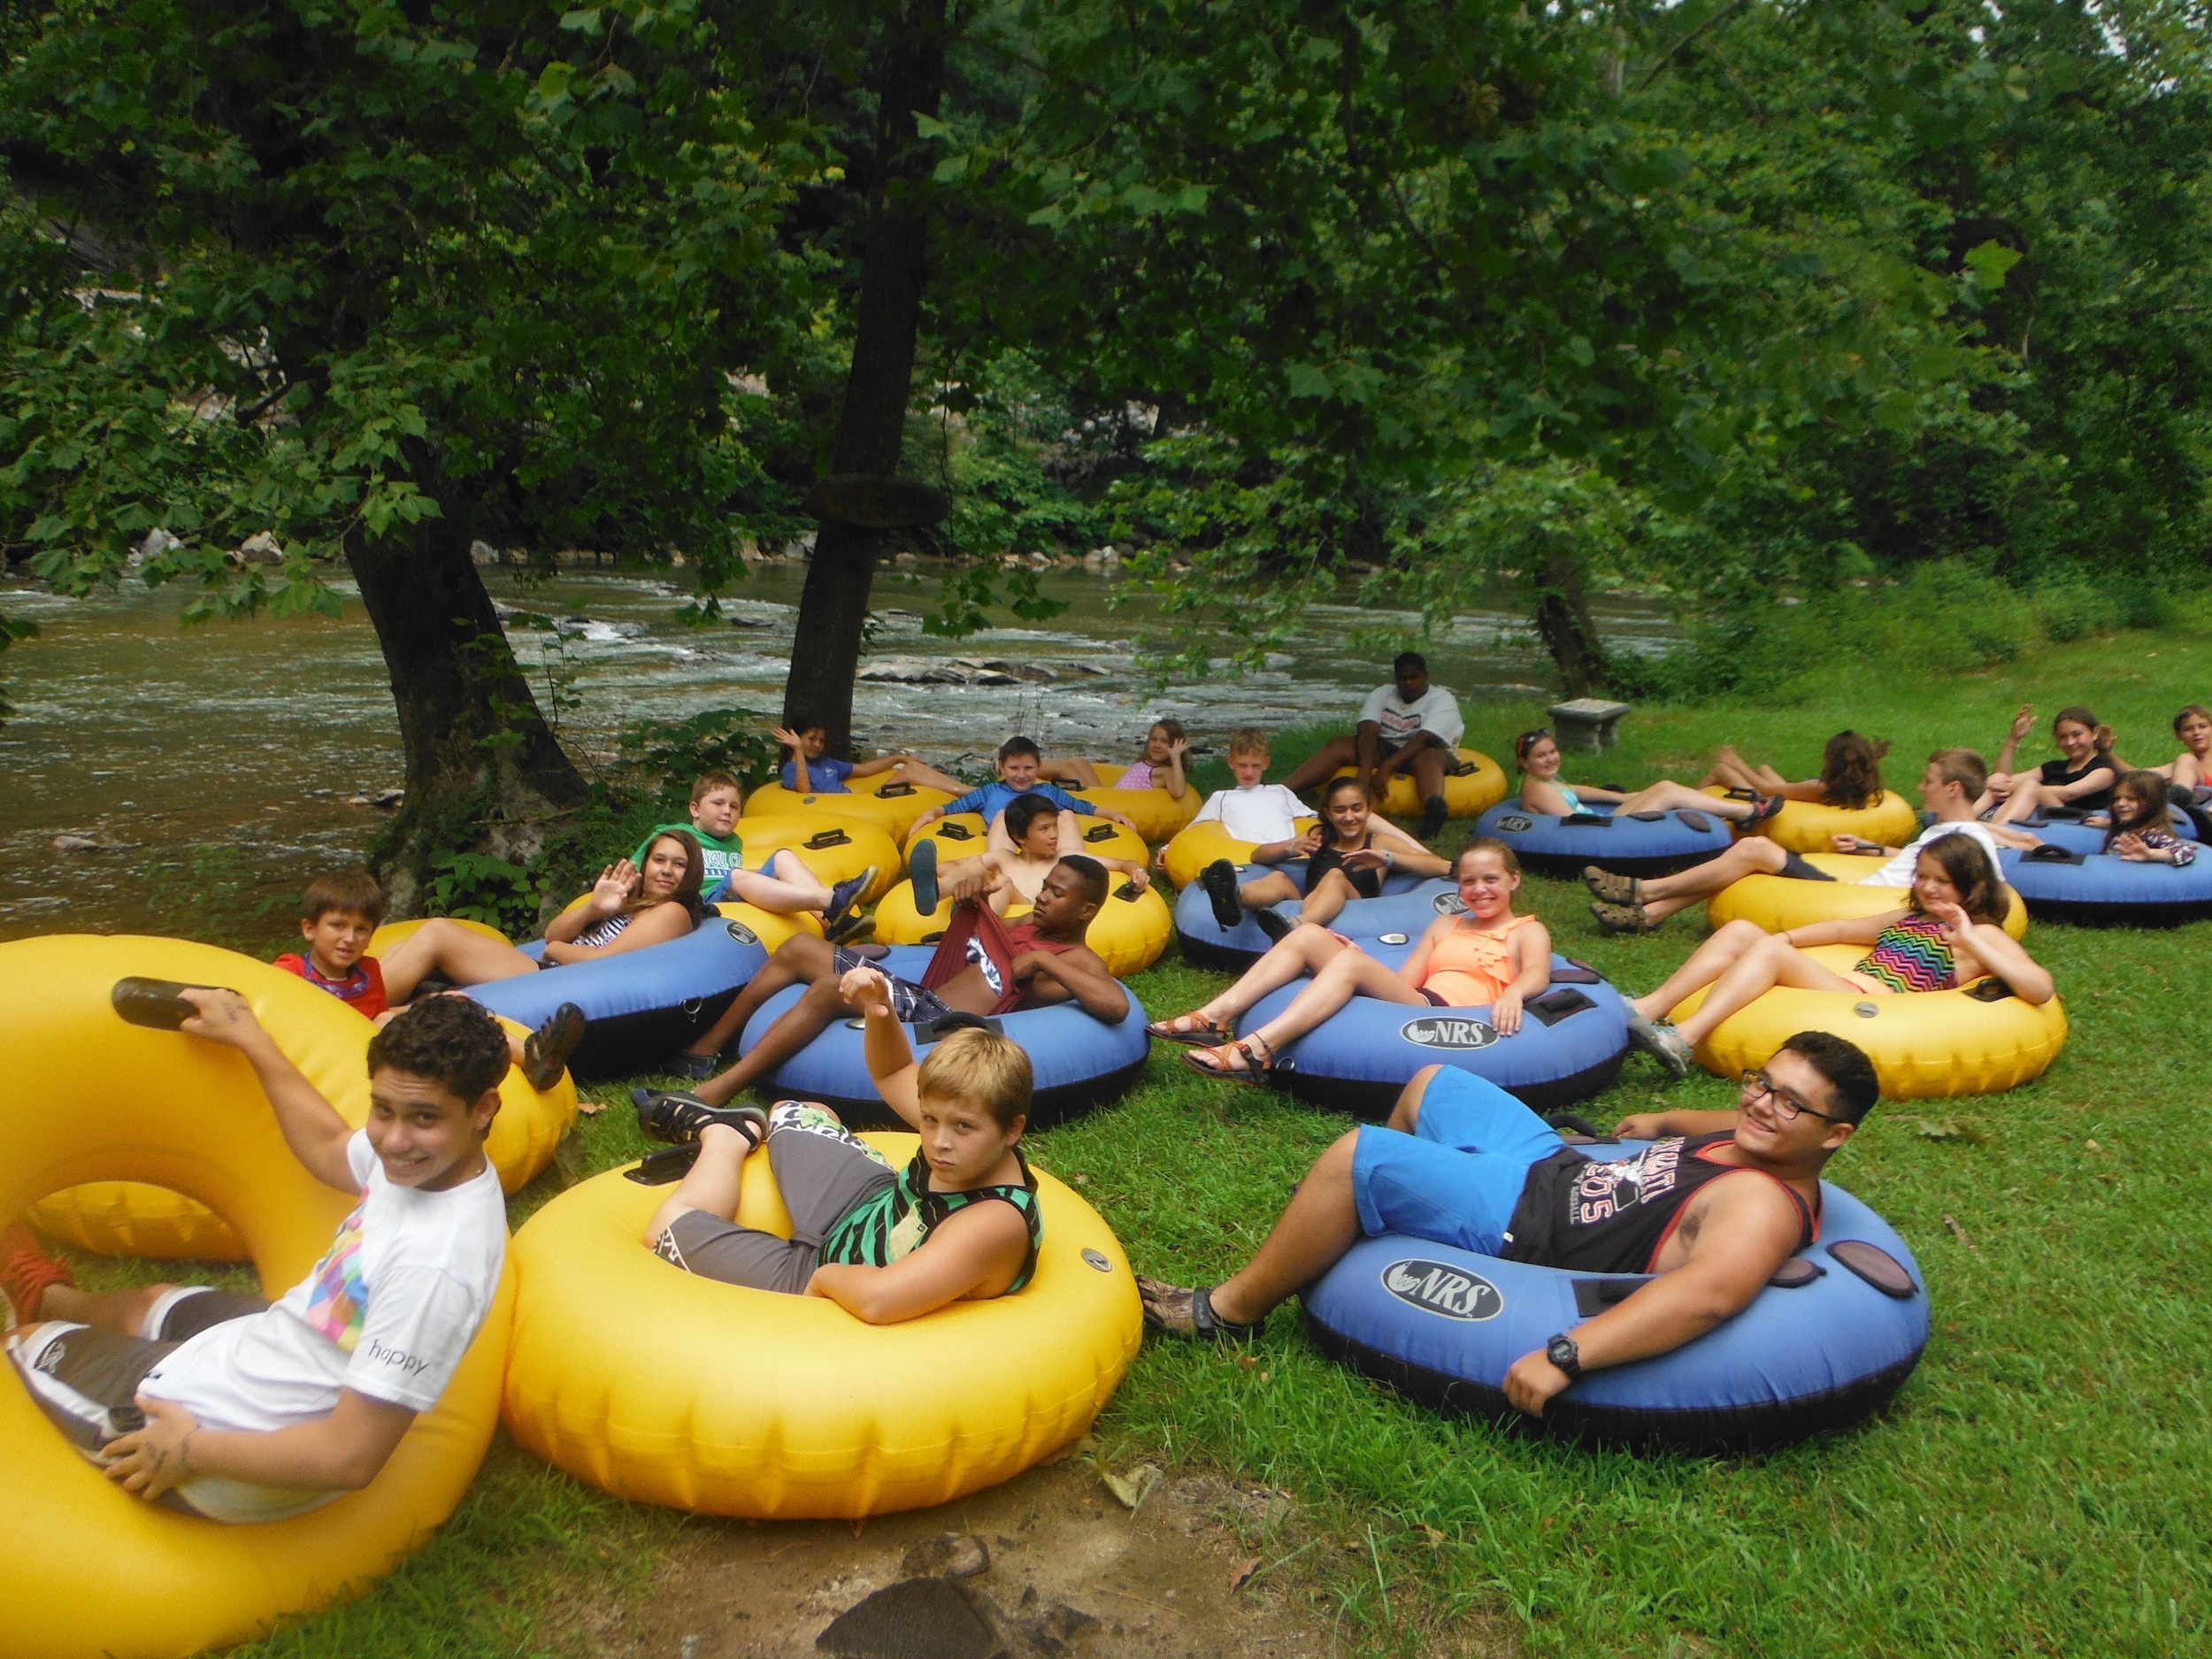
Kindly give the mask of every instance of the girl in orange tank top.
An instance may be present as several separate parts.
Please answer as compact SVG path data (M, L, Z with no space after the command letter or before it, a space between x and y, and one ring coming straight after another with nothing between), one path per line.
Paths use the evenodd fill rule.
M1248 1081L1264 1081L1280 1048L1318 1026L1357 995L1416 1006L1489 1007L1490 1023L1502 1037L1520 1031L1523 1003L1549 987L1550 940L1540 920L1513 914L1512 901L1522 878L1517 858L1503 843L1485 838L1464 848L1452 864L1466 913L1432 925L1399 969L1391 969L1325 927L1302 924L1269 951L1233 987L1194 1011L1149 1026L1150 1033L1169 1041L1203 1043L1186 1058L1201 1072ZM1268 994L1302 977L1310 981L1279 1015L1233 1041L1233 1023Z

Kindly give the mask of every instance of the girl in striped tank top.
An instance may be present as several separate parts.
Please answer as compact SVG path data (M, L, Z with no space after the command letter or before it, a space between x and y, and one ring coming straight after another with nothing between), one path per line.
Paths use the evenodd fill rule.
M2055 994L2052 978L2001 926L2011 898L1988 855L1975 838L1955 835L1940 838L1921 850L1907 908L1862 918L1816 923L1770 936L1750 921L1733 921L1718 929L1662 987L1630 1002L1632 1040L1678 1076L1686 1075L1699 1045L1724 1020L1775 987L1886 995L1949 990L1993 975L2029 1003L2040 1005ZM1806 946L1861 944L1868 950L1849 970L1834 970L1807 954ZM1700 1007L1678 1023L1667 1016L1700 989L1707 992Z

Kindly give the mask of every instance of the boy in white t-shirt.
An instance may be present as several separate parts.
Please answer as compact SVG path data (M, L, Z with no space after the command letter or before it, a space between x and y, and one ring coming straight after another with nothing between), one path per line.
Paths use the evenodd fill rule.
M0 1246L0 1280L7 1290L8 1356L35 1400L74 1444L135 1495L213 1520L259 1523L302 1513L373 1480L419 1414L434 1408L487 1315L502 1271L507 1236L503 1194L483 1148L511 1058L506 1035L490 1013L464 997L433 997L403 1010L370 1041L371 1110L365 1128L355 1132L288 1059L234 991L188 987L180 995L199 1010L178 1029L241 1051L252 1065L290 1148L311 1175L360 1199L317 1266L277 1303L198 1286L161 1286L92 1294L73 1287L66 1265L42 1256L19 1225Z
M1428 665L1422 654L1407 650L1394 659L1393 684L1375 688L1364 702L1354 733L1332 739L1286 779L1286 787L1297 793L1317 787L1346 765L1355 766L1373 803L1383 802L1391 777L1409 770L1424 808L1418 838L1426 841L1440 834L1448 815L1442 792L1445 777L1465 768L1455 751L1464 733L1463 719L1453 693L1430 685Z
M1762 834L1747 834L1720 856L1670 876L1640 879L1587 867L1582 876L1594 896L1591 910L1605 933L1649 933L1668 917L1747 876L1763 873L1820 882L1837 879ZM1965 833L1978 841L1994 865L2001 847L2024 849L2042 843L2029 832L1976 821L1975 804L1985 786L1986 770L1983 756L1970 749L1952 748L1932 753L1918 787L1924 806L1934 820L1907 848L1893 849L1841 835L1834 837L1837 852L1892 855L1882 866L1860 880L1860 886L1910 889L1921 849L1947 834Z
M1268 865L1309 856L1321 846L1317 824L1301 833L1298 820L1313 817L1312 810L1286 787L1263 781L1271 759L1269 739L1258 727L1242 727L1230 733L1227 759L1237 786L1210 795L1192 823L1217 822L1233 839L1255 843L1251 862ZM1199 875L1221 927L1233 929L1242 919L1243 905L1233 862L1222 858L1207 866Z

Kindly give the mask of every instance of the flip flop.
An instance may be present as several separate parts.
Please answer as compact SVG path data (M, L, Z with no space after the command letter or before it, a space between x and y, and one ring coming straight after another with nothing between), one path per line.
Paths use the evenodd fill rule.
M1192 1046L1211 1048L1222 1046L1235 1040L1234 1030L1217 1023L1208 1022L1194 1025L1185 1025L1181 1022L1197 1018L1194 1014L1187 1014L1164 1020L1150 1022L1146 1028L1148 1036L1169 1042Z
M938 883L939 847L933 838L918 842L908 858L914 904L918 914L925 916L932 915L939 907L941 896Z

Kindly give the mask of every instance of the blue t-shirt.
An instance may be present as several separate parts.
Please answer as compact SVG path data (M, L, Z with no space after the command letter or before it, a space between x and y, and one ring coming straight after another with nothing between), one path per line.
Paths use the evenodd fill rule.
M855 763L825 756L810 759L806 764L812 794L837 794L850 793L847 780L855 769ZM796 761L787 761L783 765L781 776L784 787L795 790L798 789Z
M1012 801L1025 793L1041 795L1061 809L1086 816L1096 816L1096 809L1049 783L1041 781L1022 791L1002 780L984 786L949 803L943 810L947 816L965 812L980 812L987 825Z

